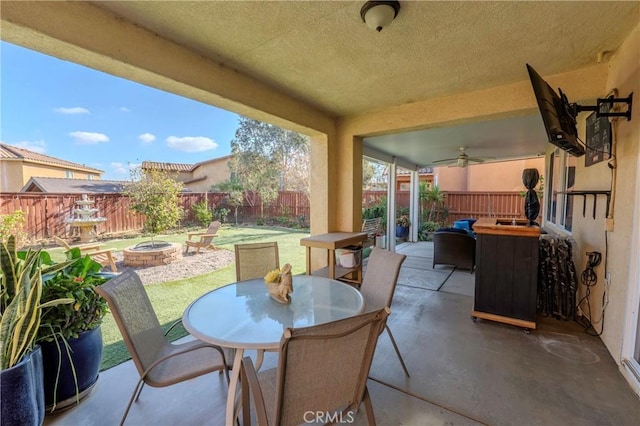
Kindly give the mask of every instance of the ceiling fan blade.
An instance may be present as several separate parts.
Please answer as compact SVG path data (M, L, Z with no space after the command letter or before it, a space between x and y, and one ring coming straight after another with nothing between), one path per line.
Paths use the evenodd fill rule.
M432 162L432 164L445 163L451 162L455 162L458 160L457 156L456 158L452 158L446 159L436 160Z

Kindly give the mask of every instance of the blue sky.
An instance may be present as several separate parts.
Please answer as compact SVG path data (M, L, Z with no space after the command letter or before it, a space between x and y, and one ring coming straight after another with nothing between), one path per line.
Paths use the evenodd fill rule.
M146 86L4 42L0 42L1 142L104 170L102 179L123 180L129 179L129 168L145 161L173 162L190 164L230 154L230 144L238 125L239 115L192 100Z

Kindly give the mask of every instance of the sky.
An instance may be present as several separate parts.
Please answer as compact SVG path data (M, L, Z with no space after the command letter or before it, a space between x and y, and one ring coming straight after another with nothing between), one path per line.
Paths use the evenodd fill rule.
M238 115L218 108L130 81L5 42L0 42L0 142L103 170L102 180L129 180L129 170L145 161L167 162L192 164L230 154L230 143L238 126Z

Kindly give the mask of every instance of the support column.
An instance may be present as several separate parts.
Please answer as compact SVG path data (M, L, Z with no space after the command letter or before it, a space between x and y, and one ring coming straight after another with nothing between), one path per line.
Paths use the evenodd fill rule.
M334 227L329 231L353 232L361 230L362 220L362 138L347 133L339 129L336 145L331 144L329 170L329 177L334 180L328 189L330 198L335 200L335 205L333 221Z
M393 162L389 164L388 185L387 210L387 249L392 252L395 252L396 246L396 236L395 232L396 210L396 171L397 173L396 159L394 158Z
M409 241L414 242L418 242L419 224L420 209L419 206L420 202L419 191L419 174L417 170L412 170L410 176L410 215L411 225L409 237Z

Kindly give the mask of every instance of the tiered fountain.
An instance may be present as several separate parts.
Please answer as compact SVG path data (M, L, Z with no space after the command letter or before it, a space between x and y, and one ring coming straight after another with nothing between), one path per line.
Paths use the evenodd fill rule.
M72 227L78 228L80 233L80 242L85 243L95 241L97 236L94 230L95 226L108 220L104 217L93 217L100 209L89 207L95 204L93 200L88 199L87 195L83 194L81 200L74 202L79 207L72 210L72 217L65 220L65 223L69 224Z

